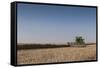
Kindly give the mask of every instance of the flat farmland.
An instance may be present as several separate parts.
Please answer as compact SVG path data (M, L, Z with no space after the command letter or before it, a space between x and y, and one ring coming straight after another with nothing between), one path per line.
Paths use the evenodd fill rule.
M92 44L94 45L89 45L85 47L60 47L56 48L58 47L54 48L44 48L40 49L42 48L37 49L39 48L35 49L36 48L32 49L33 48L29 49L18 49L17 52L17 64L20 64L18 65L23 64L34 64L47 63L60 62L64 62L79 61L85 61L96 60L96 45Z

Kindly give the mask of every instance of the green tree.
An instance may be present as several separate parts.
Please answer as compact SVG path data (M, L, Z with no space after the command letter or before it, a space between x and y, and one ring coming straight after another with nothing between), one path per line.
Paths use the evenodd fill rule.
M77 36L75 39L76 44L79 45L84 45L85 43L83 38L81 37L83 36Z

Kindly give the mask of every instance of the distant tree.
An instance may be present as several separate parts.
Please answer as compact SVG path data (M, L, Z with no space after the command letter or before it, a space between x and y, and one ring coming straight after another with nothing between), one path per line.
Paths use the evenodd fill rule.
M68 47L71 46L70 42L67 42L67 45Z
M75 39L76 44L79 45L85 45L84 38L83 40L82 36L77 36Z

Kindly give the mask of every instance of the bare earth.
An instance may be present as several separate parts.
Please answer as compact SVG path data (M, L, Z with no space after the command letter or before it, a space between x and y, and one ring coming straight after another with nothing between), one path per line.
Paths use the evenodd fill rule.
M79 61L85 61L92 60L96 60L96 45L90 45L86 47L68 47L58 48L54 48L40 49L34 49L22 50L18 50L17 53L17 63L20 64L34 64L47 63L60 62L64 62Z

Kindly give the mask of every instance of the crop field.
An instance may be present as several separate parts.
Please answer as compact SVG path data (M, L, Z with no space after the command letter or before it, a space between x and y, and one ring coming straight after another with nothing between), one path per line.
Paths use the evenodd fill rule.
M61 47L51 48L53 47L49 48L34 48L24 49L26 48L22 49L20 47L17 51L17 64L20 64L18 65L23 64L33 64L48 63L62 62L66 62L79 61L85 61L96 60L96 46L94 43L93 45L89 45L85 47L67 47L63 46L65 47Z

